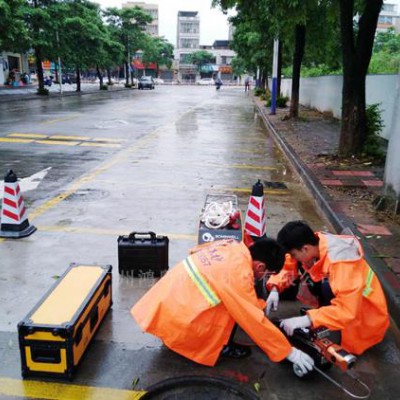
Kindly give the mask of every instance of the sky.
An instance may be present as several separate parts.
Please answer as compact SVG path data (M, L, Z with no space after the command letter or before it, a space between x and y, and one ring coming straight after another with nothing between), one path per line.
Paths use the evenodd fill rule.
M211 45L216 40L228 40L228 24L227 17L218 9L211 9L211 0L130 0L132 1L141 1L150 4L159 4L159 34L164 37L175 46L176 42L177 16L178 11L198 11L200 19L200 45ZM92 0L100 5L103 9L109 7L115 7L120 8L122 4L129 1L129 0Z

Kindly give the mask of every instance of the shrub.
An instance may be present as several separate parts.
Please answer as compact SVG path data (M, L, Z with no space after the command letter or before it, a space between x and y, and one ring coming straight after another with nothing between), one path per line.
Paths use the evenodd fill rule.
M287 96L278 96L278 98L276 100L276 106L279 108L285 108L287 103L289 99ZM269 107L271 106L271 99L270 97L267 101L267 102L266 106Z
M103 85L100 86L100 90L108 90L108 86L103 84Z
M254 95L256 96L260 96L264 94L265 94L265 90L259 87L255 87L254 90Z
M382 146L382 138L379 136L384 126L383 121L381 116L380 103L372 104L366 107L366 120L367 130L366 139L362 150L365 155L369 156L382 161L385 157L385 155Z
M128 83L129 84L125 83L125 88L132 88L132 84Z

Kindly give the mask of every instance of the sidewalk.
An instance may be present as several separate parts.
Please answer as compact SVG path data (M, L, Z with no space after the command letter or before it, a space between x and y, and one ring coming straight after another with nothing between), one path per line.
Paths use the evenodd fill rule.
M41 96L37 95L37 84L32 84L25 86L16 87L4 86L5 85L0 86L0 103L5 103L28 100L58 98L70 96L82 95L89 94L106 93L125 90L133 90L125 88L123 83L121 82L108 87L108 90L99 90L99 83L92 83L82 82L81 87L81 92L76 92L76 84L62 84L63 92L62 96L60 93L60 84L53 83L51 87L46 86L45 88L49 90L49 96Z
M336 157L339 142L340 128L339 122L316 111L302 108L298 120L285 120L289 109L278 109L276 115L269 115L270 111L259 98L254 97L255 103L268 129L311 193L321 211L325 214L338 234L347 227L361 239L367 260L379 278L386 294L391 315L396 324L400 327L400 255L398 251L400 240L400 216L394 216L392 211L376 211L372 203L382 192L384 167L376 166L364 160L353 159L349 163Z

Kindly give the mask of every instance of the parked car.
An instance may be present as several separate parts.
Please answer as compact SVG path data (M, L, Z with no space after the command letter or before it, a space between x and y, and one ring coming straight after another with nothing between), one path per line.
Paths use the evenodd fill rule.
M199 80L196 83L196 84L201 85L214 85L215 83L215 82L213 78L203 78Z
M145 88L152 90L155 88L155 84L153 78L149 76L143 76L139 79L138 88L139 89L147 89Z

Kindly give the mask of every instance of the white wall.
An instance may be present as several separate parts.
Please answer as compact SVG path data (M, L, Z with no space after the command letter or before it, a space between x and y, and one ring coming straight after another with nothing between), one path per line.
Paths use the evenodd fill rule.
M323 77L301 78L300 87L300 104L317 109L321 111L331 111L336 118L341 118L342 76L321 76ZM394 110L394 104L396 96L396 83L397 75L368 75L366 82L366 100L367 104L381 103L380 108L382 111L382 116L385 126L383 129L381 136L388 140L390 136L390 131ZM291 79L282 79L281 87L281 91L283 95L290 97L291 91ZM395 118L400 119L400 115L398 113Z

